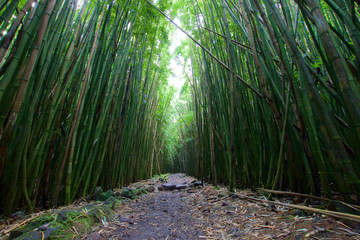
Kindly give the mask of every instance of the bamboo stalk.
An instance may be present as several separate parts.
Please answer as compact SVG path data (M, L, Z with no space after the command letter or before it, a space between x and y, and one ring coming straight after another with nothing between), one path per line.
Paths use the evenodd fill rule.
M277 205L285 207L298 209L326 215L331 217L343 219L356 222L360 222L360 216L351 214L344 213L333 211L320 209L309 207L299 205L291 204L287 204L279 202L272 201L254 198L240 194L234 193L230 193L237 196L241 199L244 199L257 202L261 202L263 203Z

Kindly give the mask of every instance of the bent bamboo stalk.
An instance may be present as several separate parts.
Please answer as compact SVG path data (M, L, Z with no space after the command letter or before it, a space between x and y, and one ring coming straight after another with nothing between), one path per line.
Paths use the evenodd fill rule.
M260 199L243 195L244 194L230 193L233 195L237 196L241 199L244 199L252 201L260 202L268 204L272 204L286 207L291 208L293 208L316 213L322 214L333 217L357 222L360 222L360 216L346 213L337 212L335 211L325 210L309 207L293 204L287 204L279 202L272 201Z

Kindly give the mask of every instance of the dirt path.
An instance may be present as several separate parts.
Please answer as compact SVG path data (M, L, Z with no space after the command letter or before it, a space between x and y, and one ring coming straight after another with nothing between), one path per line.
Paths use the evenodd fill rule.
M111 239L122 239L126 240L135 239L201 239L198 237L203 235L202 231L201 231L203 223L193 217L190 211L191 209L186 198L188 192L180 191L160 191L150 194L149 194L128 204L128 211L121 213L118 217L121 222L116 230L112 231L108 235L103 237ZM176 185L177 184L189 184L192 179L183 175L177 174L169 177L168 183Z
M122 205L117 212L114 219L105 226L97 229L83 239L95 240L104 239L134 239L138 240L147 239L162 239L166 240L189 239L297 239L360 239L360 227L349 223L339 222L332 218L293 210L275 206L271 207L245 201L229 195L225 188L221 189L210 186L191 186L194 179L182 174L172 174L165 186L171 189L180 184L179 189L168 191L162 189L163 183L156 183L152 180L143 181L132 185L132 188L154 186L155 191ZM248 191L241 192L250 196L255 196L255 193Z

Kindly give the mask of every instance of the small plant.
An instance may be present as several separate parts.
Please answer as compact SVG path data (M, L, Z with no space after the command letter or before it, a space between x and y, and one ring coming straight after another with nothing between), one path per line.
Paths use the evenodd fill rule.
M168 179L170 175L170 173L165 173L167 174L154 175L153 179L163 182L169 181L168 180Z
M109 225L107 221L105 216L104 216L102 221L101 219L101 222L105 228L106 227Z

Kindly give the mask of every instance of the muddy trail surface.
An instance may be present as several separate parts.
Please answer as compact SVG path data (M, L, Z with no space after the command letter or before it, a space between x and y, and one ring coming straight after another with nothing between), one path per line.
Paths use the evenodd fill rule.
M322 239L360 239L359 225L351 222L345 222L323 215L291 209L280 206L261 204L240 199L235 195L229 193L226 188L220 188L208 185L183 174L171 174L166 182L150 180L142 181L129 186L133 188L142 188L153 189L153 192L142 196L125 204L116 211L115 220L97 229L81 239L97 240L102 239L162 239L166 240L189 239ZM243 195L260 198L264 196L250 191L240 191ZM281 200L289 202L299 201L299 199L287 199L282 196Z

